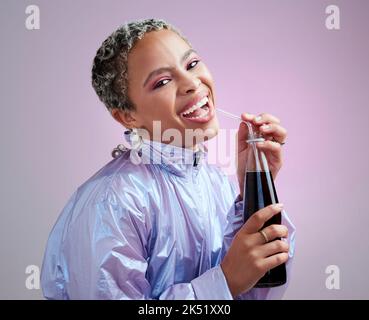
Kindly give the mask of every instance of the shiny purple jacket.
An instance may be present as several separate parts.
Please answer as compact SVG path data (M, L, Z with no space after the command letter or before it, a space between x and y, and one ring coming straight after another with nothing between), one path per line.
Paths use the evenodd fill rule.
M47 299L233 299L220 266L221 261L228 249L235 234L243 224L243 202L239 201L237 189L219 167L207 163L207 152L202 147L197 151L145 140L138 150L127 151L107 164L77 189L66 204L50 234L45 252L41 276L41 283L44 295ZM282 221L289 229L288 241L290 245L289 259L286 264L288 282L283 286L272 288L254 288L236 297L236 299L281 299L290 280L295 240L295 228L283 210Z

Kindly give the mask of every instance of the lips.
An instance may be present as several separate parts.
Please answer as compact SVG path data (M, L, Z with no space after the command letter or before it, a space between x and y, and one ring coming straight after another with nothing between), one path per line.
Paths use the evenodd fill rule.
M207 92L203 92L205 93L200 94L195 97L190 101L180 110L179 114L181 114L190 108L194 105L195 105L205 97L209 96Z
M183 120L198 123L205 123L209 121L213 118L215 113L213 104L210 98L207 94L203 94L196 97L196 98L192 100L188 103L186 105L182 110L180 114ZM201 100L206 97L207 97L208 102L206 104L199 108L191 112L191 107L201 101Z

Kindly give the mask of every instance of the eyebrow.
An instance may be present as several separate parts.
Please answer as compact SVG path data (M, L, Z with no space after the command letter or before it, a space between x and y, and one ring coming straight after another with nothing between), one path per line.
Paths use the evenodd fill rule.
M150 79L153 76L161 73L166 71L170 71L174 69L171 67L162 67L157 69L156 69L151 72L150 72L143 85L144 88ZM191 54L192 53L197 53L197 51L191 48L185 52L180 61L182 64Z

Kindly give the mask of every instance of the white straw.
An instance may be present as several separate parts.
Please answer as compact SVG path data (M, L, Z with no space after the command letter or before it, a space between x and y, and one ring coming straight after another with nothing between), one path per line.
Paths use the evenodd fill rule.
M219 111L230 118L242 121L243 122L247 125L248 129L249 135L247 142L248 143L253 142L251 144L254 154L255 157L256 171L261 171L258 153L255 144L255 142L263 141L266 139L262 138L255 138L255 137L251 123L247 121L242 120L241 117L238 116L223 110L219 108L216 108L217 111ZM264 165L269 171L269 168L267 163L268 162L264 163Z
M223 110L217 107L216 110L217 111L219 111L224 114L230 117L231 118L240 120L244 122L247 122L245 121L244 121L241 119L242 118L233 114Z
M214 109L222 113L230 118L234 119L239 120L247 125L249 132L250 136L250 140L251 140L255 139L253 131L252 126L249 122L241 119L242 118L236 115L223 110L217 107L218 108Z

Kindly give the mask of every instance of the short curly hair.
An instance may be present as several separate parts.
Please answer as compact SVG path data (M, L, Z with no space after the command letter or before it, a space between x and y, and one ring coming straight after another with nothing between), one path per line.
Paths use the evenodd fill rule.
M101 101L102 101L110 112L114 109L119 109L123 111L131 111L137 109L128 96L128 54L138 40L143 38L146 32L157 31L163 29L171 30L176 33L192 47L188 39L184 37L178 29L172 25L161 19L144 19L129 22L122 25L105 40L97 51L96 55L93 61L92 72L92 85Z

